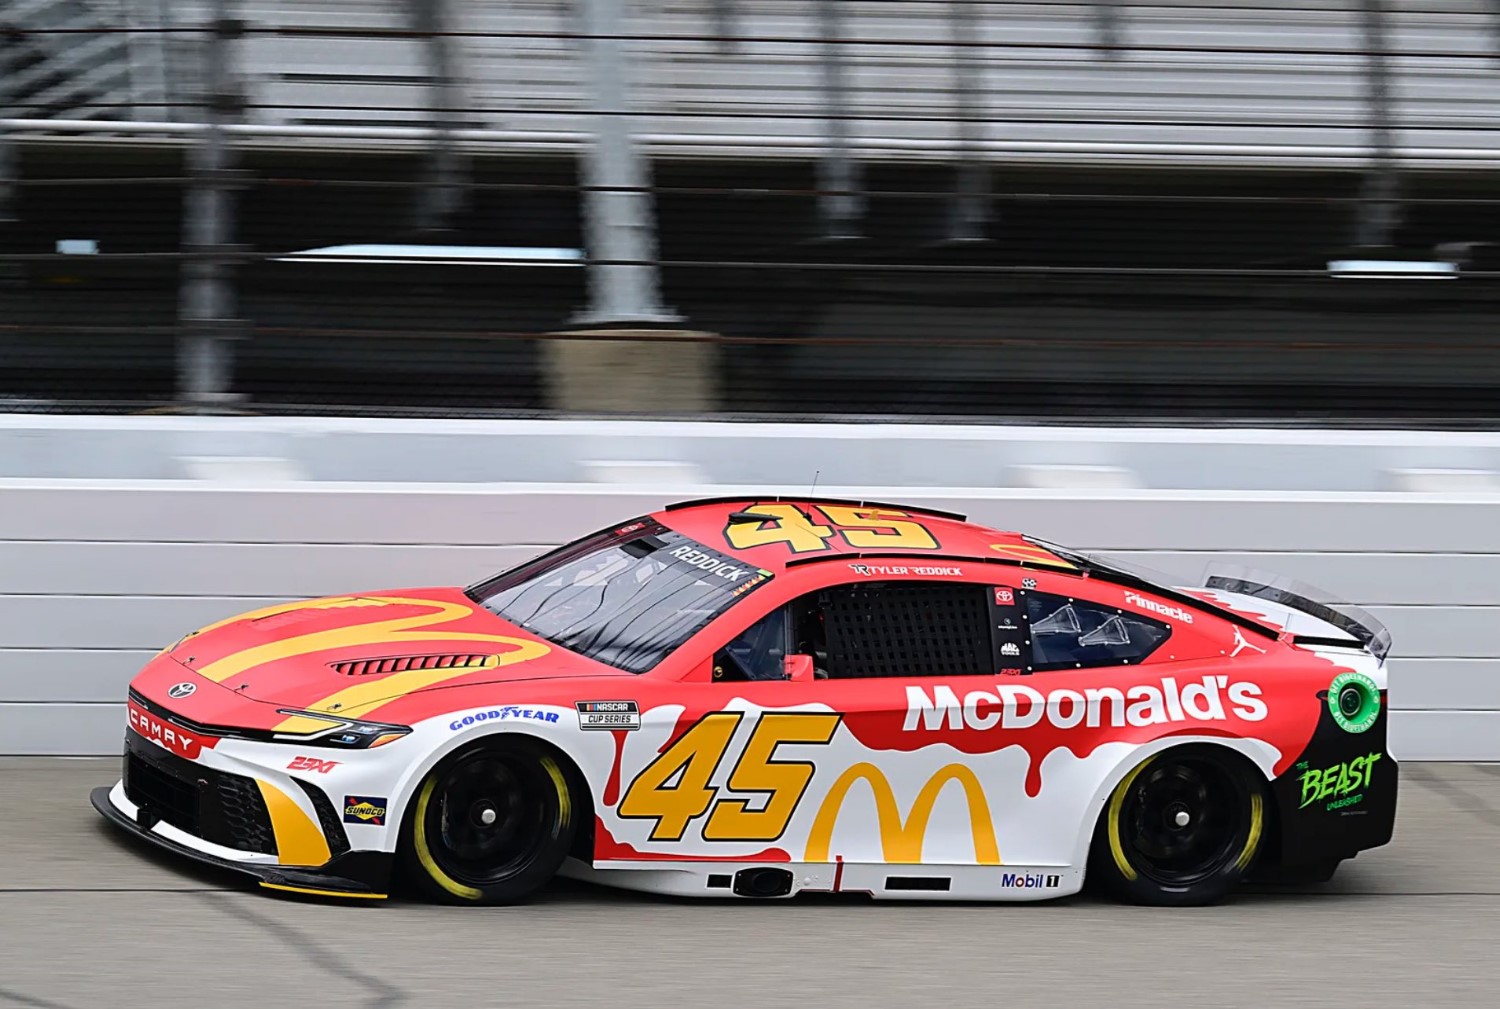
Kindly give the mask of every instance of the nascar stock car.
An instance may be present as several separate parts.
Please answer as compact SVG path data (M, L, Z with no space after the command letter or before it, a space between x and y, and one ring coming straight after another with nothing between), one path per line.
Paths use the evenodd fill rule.
M1071 895L1088 881L1125 901L1163 905L1209 904L1246 878L1326 880L1341 861L1391 839L1398 768L1387 752L1386 630L1364 613L1298 584L1237 569L1210 575L1201 588L1175 588L1135 567L930 510L876 503L776 498L688 501L579 539L471 587L391 590L286 603L222 621L189 634L154 657L130 684L122 780L93 790L92 803L109 821L186 857L249 874L268 888L344 897L385 897L399 880L431 899L456 903L517 903L557 874L666 894L774 898L809 892L855 892L879 898L1030 900Z

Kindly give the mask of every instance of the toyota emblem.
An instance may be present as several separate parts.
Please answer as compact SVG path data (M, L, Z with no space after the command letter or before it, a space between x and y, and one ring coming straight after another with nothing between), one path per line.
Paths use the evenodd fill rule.
M173 685L168 692L168 696L174 699L180 699L192 695L196 690L196 684L189 682L183 682Z

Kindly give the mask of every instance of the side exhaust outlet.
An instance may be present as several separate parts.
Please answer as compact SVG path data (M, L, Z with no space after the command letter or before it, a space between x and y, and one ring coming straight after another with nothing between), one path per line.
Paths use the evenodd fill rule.
M739 870L735 875L733 882L733 892L739 896L761 898L772 898L786 896L792 891L793 874L787 869L758 867Z

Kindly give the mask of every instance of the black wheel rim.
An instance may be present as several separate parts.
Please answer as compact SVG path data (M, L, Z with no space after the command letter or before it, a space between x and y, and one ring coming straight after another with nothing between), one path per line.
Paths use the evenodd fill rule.
M1131 785L1121 811L1120 830L1129 852L1129 861L1143 875L1164 886L1187 887L1219 874L1242 854L1250 822L1248 791L1239 776L1215 759L1178 758L1148 765Z
M556 785L534 758L484 751L463 756L445 769L437 781L428 806L424 825L429 849L441 868L458 882L478 887L499 883L526 869L557 833Z

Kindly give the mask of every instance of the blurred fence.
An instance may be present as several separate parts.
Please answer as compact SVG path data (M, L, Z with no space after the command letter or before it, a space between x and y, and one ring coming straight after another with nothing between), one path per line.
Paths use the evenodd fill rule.
M1316 417L1493 420L1500 377L1495 241L1500 240L1500 7L1488 0L1360 0L1023 3L995 0L9 0L0 10L0 394L11 409L848 415Z

